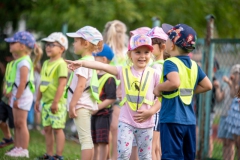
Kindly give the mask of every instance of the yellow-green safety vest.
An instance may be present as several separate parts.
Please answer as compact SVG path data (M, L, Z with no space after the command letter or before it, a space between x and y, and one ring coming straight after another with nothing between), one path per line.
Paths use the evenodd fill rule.
M171 94L165 95L167 94L162 94L162 97L169 99L179 96L181 100L185 105L189 105L191 103L193 95L195 83L196 83L198 72L198 67L196 63L196 62L191 60L192 65L190 69L184 65L184 63L179 59L175 57L171 57L164 61L171 61L175 64L177 65L179 73L180 79L180 85L177 91ZM163 75L164 77L163 73L160 80L160 83L164 82L163 81ZM162 99L163 98L160 98L160 102Z
M155 61L150 65L151 67L156 64L160 64L163 65L164 61L165 60L158 60L156 61Z
M125 104L126 101L131 109L131 110L136 111L141 107L143 103L145 103L151 106L154 104L154 99L150 100L146 99L146 97L149 87L150 83L152 80L154 72L154 69L150 68L151 67L146 67L141 78L135 77L132 73L129 66L127 67L123 67L122 69L124 81L124 83L126 95L120 103L120 107L121 106Z
M11 68L11 72L10 70L8 71L12 73L10 73L8 78L7 83L6 93L10 93L12 90L14 85L17 89L18 87L15 82L17 71L17 64L23 60L27 60L30 64L30 74L29 81L27 83L25 89L28 85L30 89L33 94L35 92L34 77L34 73L33 64L29 56L24 56L14 61Z
M7 86L11 85L10 84L10 79L11 71L14 61L14 60L10 62L9 62L6 67L5 77L5 81L6 83L4 87L5 90L7 90Z
M41 92L42 92L46 91L49 86L52 82L53 80L53 76L56 70L61 63L65 63L63 59L59 59L61 60L57 60L57 61L53 66L52 65L50 69L48 66L49 60L47 60L44 64L42 68L41 75L40 91ZM56 89L58 88L54 87L55 90L58 90Z
M90 86L84 89L85 92L86 90L90 89L93 100L94 98L98 103L99 101L99 95L98 91L99 83L97 75L96 70L92 69L93 74L92 75L91 81L90 82ZM70 87L71 82L73 77L74 72L72 72L68 81L67 85L67 89L65 93L64 97L67 98L68 93L68 89L73 95L73 91ZM92 56L86 56L84 57L83 57L80 59L78 60L94 60L94 57Z
M98 90L99 96L106 82L110 77L114 78L116 84L117 86L117 79L115 78L116 77L108 73L105 73L99 80L99 86ZM112 106L110 105L106 108L110 108ZM103 101L99 100L99 103Z

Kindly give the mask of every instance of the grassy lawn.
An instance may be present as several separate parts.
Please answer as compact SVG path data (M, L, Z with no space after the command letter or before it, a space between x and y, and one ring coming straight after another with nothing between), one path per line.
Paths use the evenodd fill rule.
M46 153L45 146L45 139L44 137L40 132L35 130L31 130L30 133L30 139L29 150L29 154L30 158L29 159L34 160L35 158L40 156ZM65 146L63 154L65 160L75 160L79 159L80 160L80 146L78 143L71 141L66 140ZM0 160L15 160L19 159L20 160L26 159L28 158L12 158L8 156L5 156L5 152L13 146L12 144L11 146L10 146L0 149ZM3 136L1 131L0 134L0 138L4 137Z

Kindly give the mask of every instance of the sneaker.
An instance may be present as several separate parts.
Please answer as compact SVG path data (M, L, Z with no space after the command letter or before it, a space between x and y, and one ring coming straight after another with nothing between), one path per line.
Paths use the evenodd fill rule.
M50 160L64 160L63 156L54 155L53 157L54 158Z
M14 157L15 153L16 153L22 150L22 149L23 148L19 147L20 148L16 147L6 153L4 154L8 156Z
M52 158L52 156L49 156L46 152L44 155L37 158L35 159L40 160L51 160Z
M19 150L16 152L10 155L13 157L24 157L29 158L29 151L26 149L23 149Z
M8 139L7 138L3 138L1 142L0 143L0 148L1 148L5 147L14 143L13 139L12 138Z

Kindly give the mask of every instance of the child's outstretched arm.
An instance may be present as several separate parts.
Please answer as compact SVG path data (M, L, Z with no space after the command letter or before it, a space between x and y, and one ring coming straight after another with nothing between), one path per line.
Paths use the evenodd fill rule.
M96 61L92 61L80 60L75 61L65 60L68 64L68 68L71 70L74 70L80 67L84 67L92 69L101 70L102 70L108 73L116 76L118 72L117 73L117 68L114 66Z
M134 116L134 120L139 123L141 123L147 120L159 110L161 106L161 104L158 99L156 99L154 105L148 110L140 110L142 109L137 110L137 114L135 115Z
M162 91L173 91L177 89L178 89L178 88L180 85L180 80L179 73L177 72L169 72L171 73L167 74L167 80L165 82L161 83L158 84L154 89L153 93L158 97L160 96Z
M201 81L199 82L194 91L194 94L202 93L208 91L212 89L212 84L208 77L206 75L205 78Z

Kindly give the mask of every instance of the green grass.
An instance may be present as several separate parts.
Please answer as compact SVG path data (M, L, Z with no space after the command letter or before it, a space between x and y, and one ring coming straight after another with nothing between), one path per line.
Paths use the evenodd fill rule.
M43 135L38 131L34 130L31 130L30 133L30 138L29 149L29 158L30 160L34 160L34 158L38 157L46 153L45 144L45 139ZM81 150L80 148L80 144L77 143L72 141L66 140L66 141L63 154L65 160L80 160L80 154ZM28 158L12 158L8 156L5 156L5 152L10 149L13 145L0 149L0 160L23 160ZM1 139L3 136L1 131L0 136ZM55 147L54 150L55 152Z

